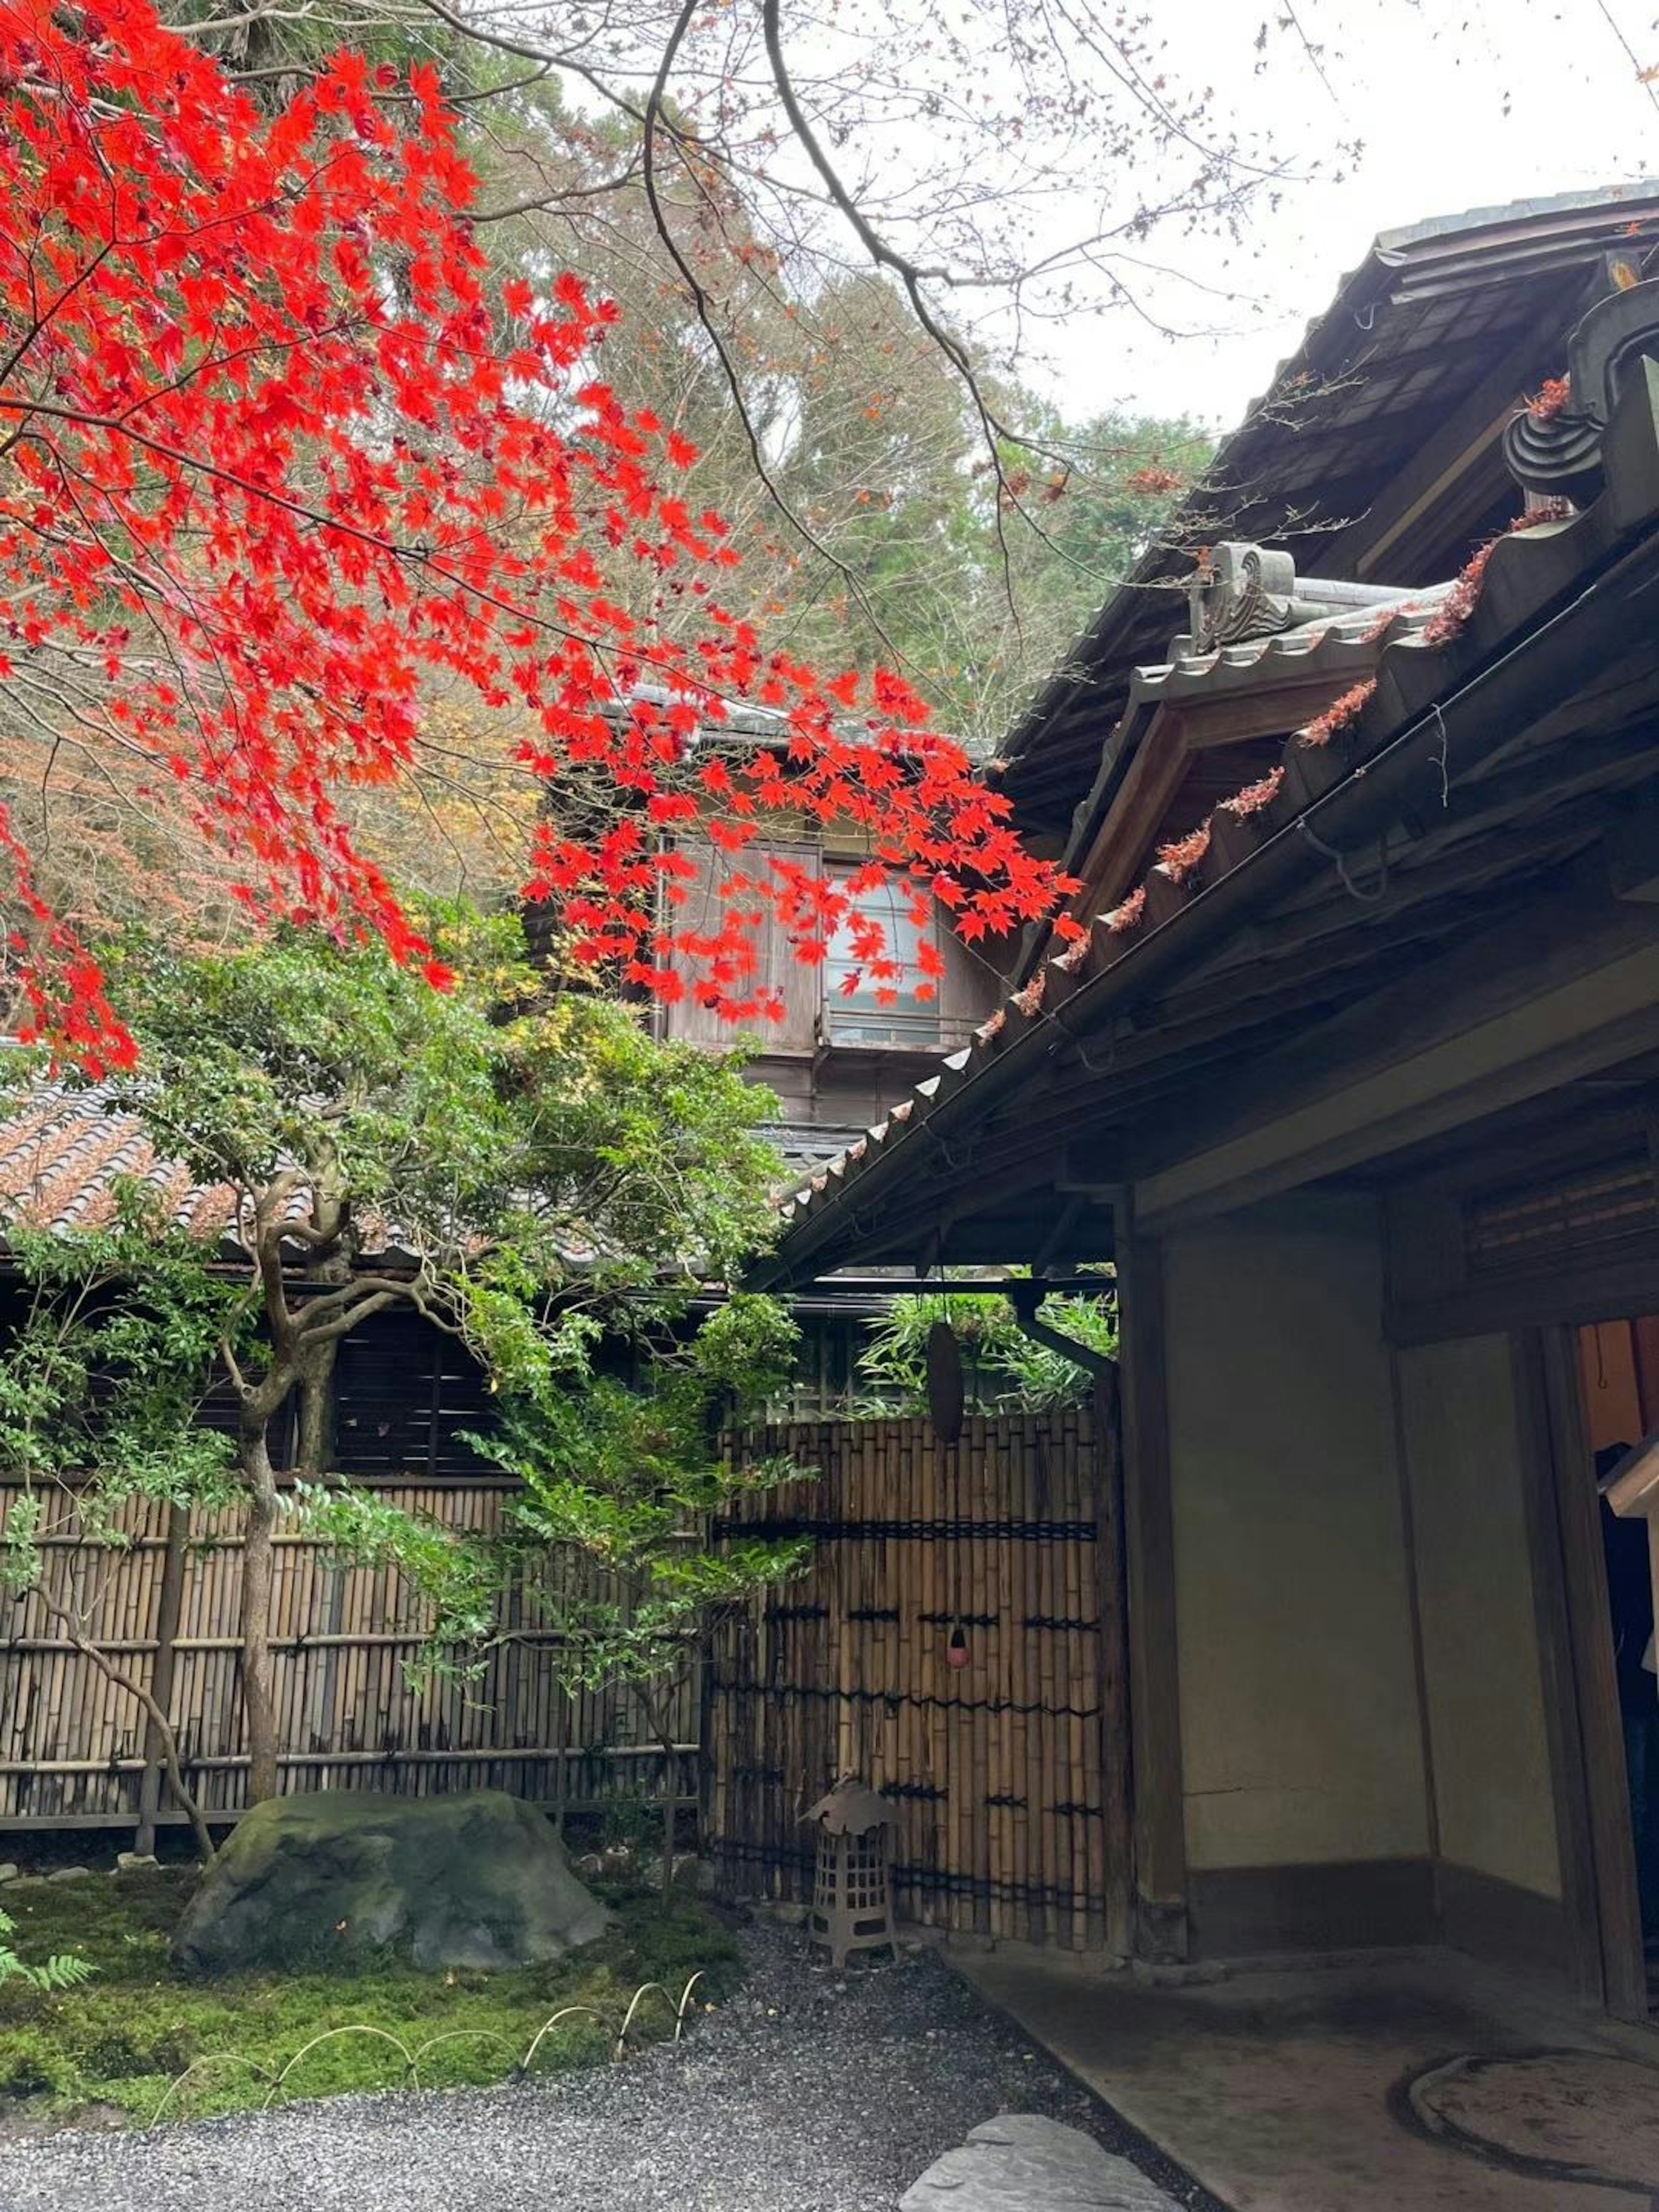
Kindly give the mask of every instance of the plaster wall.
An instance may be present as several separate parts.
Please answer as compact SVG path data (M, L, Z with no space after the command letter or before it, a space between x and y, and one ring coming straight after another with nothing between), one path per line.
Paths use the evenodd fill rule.
M1380 1223L1369 1198L1303 1193L1169 1236L1165 1251L1165 1338L1186 1833L1189 1868L1204 1870L1425 1857L1429 1828L1389 1358L1382 1334Z
M1425 1698L1442 1860L1553 1899L1560 1896L1561 1882L1511 1369L1507 1339L1485 1335L1405 1350L1397 1354L1401 1413L1414 1528Z

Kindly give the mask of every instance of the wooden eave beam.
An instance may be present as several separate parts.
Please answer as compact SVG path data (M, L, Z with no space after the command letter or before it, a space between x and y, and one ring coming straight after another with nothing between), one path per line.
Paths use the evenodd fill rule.
M1080 1122L1092 1119L1129 1128L1188 1099L1194 1080L1212 1083L1219 1068L1259 1056L1300 1030L1308 1018L1334 1013L1424 963L1455 930L1452 923L1400 940L1379 940L1351 966L1335 969L1327 960L1231 1007L1220 1003L1206 1018L1170 1025L1143 1039L1132 1032L1127 1041L1091 1041L1088 1061L1073 1060L1042 1092L1029 1098L1017 1124L1008 1121L987 1130L984 1144L998 1161L1044 1157Z
M1243 1019L1215 1017L1206 1024L1162 1030L1148 1039L1127 1031L1120 1049L1116 1039L1091 1039L1087 1060L1076 1057L1055 1066L1049 1082L1020 1095L1018 1110L1007 1109L993 1117L959 1158L959 1172L940 1165L917 1166L893 1204L902 1215L915 1212L937 1219L933 1194L976 1174L987 1177L988 1189L1000 1194L1005 1172L1024 1178L1034 1165L1051 1177L1054 1154L1082 1127L1112 1129L1131 1127L1139 1115L1187 1093L1194 1075L1211 1077L1218 1067L1264 1048L1261 1030L1273 1029L1274 1043L1321 1002L1300 981L1251 1003ZM1371 963L1395 975L1411 951L1379 943ZM960 1201L951 1208L953 1218L965 1218Z
M1438 887L1374 923L1322 909L1328 928L1242 951L1238 964L1212 969L1201 983L1146 1007L1142 1018L1151 1037L1168 1039L1166 1050L1180 1052L1189 1037L1224 1030L1230 1018L1235 1027L1253 1026L1265 1017L1261 1011L1364 995L1369 971L1420 957L1422 949L1525 908L1528 890L1512 886L1497 898L1481 895L1489 878L1473 874L1465 884Z
M1437 1006L1443 994L1440 979L1449 967L1490 972L1493 951L1554 903L1528 886L1496 915L1486 907L1487 932L1473 955L1467 939L1447 952L1446 940L1457 935L1463 912L1437 915L1419 933L1377 937L1346 965L1322 955L1304 971L1279 978L1276 988L1229 1000L1224 992L1202 1020L1183 1006L1181 1018L1152 1032L1089 1040L1088 1059L1055 1067L1048 1084L997 1115L953 1157L916 1163L902 1189L883 1212L880 1250L908 1258L930 1227L958 1231L978 1217L966 1193L977 1182L987 1192L987 1207L1000 1214L1011 1196L1052 1186L1056 1150L1072 1158L1086 1129L1105 1133L1116 1148L1105 1164L1115 1176L1126 1166L1126 1132L1144 1130L1149 1121L1178 1116L1196 1081L1214 1096L1220 1068L1237 1067L1224 1089L1237 1097L1279 1054L1303 1066L1307 1016L1335 1001L1324 1032L1348 1021L1367 1034L1389 1032L1389 1001L1421 997ZM1092 1180L1099 1181L1102 1139L1096 1134ZM878 1249L860 1235L858 1249L868 1257Z
M1255 924L1238 944L1237 964L1214 965L1191 988L1141 1007L1054 1072L1042 1091L1024 1096L1017 1121L1011 1113L990 1123L975 1147L1002 1163L1042 1156L1081 1120L1103 1115L1126 1127L1169 1103L1179 1104L1195 1073L1212 1079L1218 1066L1256 1056L1309 1017L1367 1000L1401 976L1413 975L1477 927L1498 938L1534 910L1540 890L1535 867L1493 900L1492 882L1534 862L1560 870L1577 847L1607 830L1607 816L1601 811L1572 818L1547 817L1529 831L1472 851L1462 846L1405 875L1406 899L1372 916L1342 893L1292 922Z
M1182 988L1133 1010L1133 1030L1183 1031L1191 1022L1283 993L1286 985L1311 992L1328 969L1333 979L1343 967L1387 953L1388 947L1489 920L1492 888L1504 879L1562 865L1620 818L1604 797L1607 784L1653 773L1659 754L1632 756L1627 738L1607 738L1462 787L1449 827L1392 850L1389 888L1382 905L1368 908L1327 873L1271 916L1249 923ZM1381 864L1372 853L1345 855L1351 876L1364 889L1378 876ZM1452 899L1458 904L1439 915L1424 910ZM1516 886L1512 900L1529 895Z
M1083 860L1074 868L1085 887L1071 903L1073 913L1088 915L1114 907L1152 864L1158 836L1199 753L1272 737L1285 737L1318 715L1356 680L1353 670L1317 672L1296 670L1293 662L1281 681L1209 697L1185 690L1158 703L1135 739L1133 757Z
M1371 1182L1391 1198L1407 1198L1414 1206L1439 1209L1477 1187L1487 1190L1533 1178L1569 1174L1627 1147L1633 1152L1645 1147L1652 1136L1659 1097L1659 1054L1643 1054L1572 1086L1574 1109L1568 1118L1540 1102L1534 1108L1486 1118L1437 1140L1401 1151Z
M1659 1040L1659 914L1619 902L1607 892L1601 853L1574 871L1569 887L1551 889L1505 923L1359 1002L1243 1072L1224 1103L1170 1119L1136 1158L1137 1204L1148 1217L1164 1219L1233 1203L1331 1172L1505 1103L1506 1096L1622 1057ZM1468 1088L1486 1069L1493 1072L1489 1103L1476 1104ZM1472 1071L1462 1083L1450 1072L1455 1063ZM1387 1112L1382 1101L1399 1093L1397 1111Z
M1455 898L1468 902L1474 893L1567 864L1588 844L1607 833L1615 818L1605 799L1592 790L1582 793L1576 805L1568 796L1530 808L1523 818L1513 806L1497 807L1454 836L1449 830L1413 841L1396 836L1389 842L1387 885L1378 848L1351 850L1342 857L1353 892L1343 884L1334 863L1313 896L1300 897L1250 927L1194 977L1191 992L1200 999L1211 995L1213 984L1247 988L1256 966L1323 943L1338 946L1351 937L1382 934L1432 901ZM1186 1003L1187 990L1152 1001L1159 1018Z

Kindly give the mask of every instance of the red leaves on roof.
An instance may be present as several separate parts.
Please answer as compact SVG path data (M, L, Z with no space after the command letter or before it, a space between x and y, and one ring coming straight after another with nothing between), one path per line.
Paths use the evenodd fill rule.
M1486 565L1501 538L1495 537L1483 543L1463 568L1422 630L1423 642L1430 647L1443 644L1457 635L1468 621L1480 599Z
M1565 410L1571 397L1571 382L1565 376L1545 379L1537 393L1528 398L1524 403L1525 412L1535 421L1542 422L1553 418Z
M1114 934L1126 933L1139 925L1144 916L1147 896L1146 886L1143 884L1136 888L1115 908L1102 917L1103 927Z
M1206 820L1182 838L1165 843L1158 848L1158 861L1177 885L1182 884L1200 866L1208 851L1211 841L1210 823Z
M1242 820L1267 809L1277 797L1284 781L1285 769L1282 764L1275 767L1264 776L1221 803L1223 808Z
M1369 644L1376 642L1382 639L1396 620L1406 617L1419 611L1419 602L1411 599L1388 602L1380 607L1373 620L1358 633L1359 641Z
M343 793L399 775L419 754L428 687L458 685L515 720L520 765L559 790L567 777L615 797L614 825L588 836L544 826L524 889L554 905L572 951L664 995L684 988L734 1019L780 1010L745 951L769 910L809 959L848 916L846 893L763 875L738 890L715 886L716 919L690 913L676 857L659 849L692 792L715 845L735 860L766 816L852 832L918 899L948 897L963 937L1003 933L1055 903L1056 872L1024 850L998 796L896 675L817 674L721 606L715 584L738 556L723 520L684 496L694 448L592 377L593 349L617 313L570 271L513 276L495 296L470 224L477 181L458 148L437 72L338 53L275 117L264 116L144 0L101 0L94 15L11 0L0 15L0 640L11 679L66 722L87 696L128 756L183 796L202 838L234 851L255 915L303 915L347 935L378 934L399 959L425 961L428 950L353 835ZM130 1055L131 1043L70 923L50 910L13 827L0 821L0 893L29 1026L92 1068ZM778 735L716 764L711 750L739 702L773 710ZM701 634L684 635L685 605L703 609Z
M1351 687L1298 733L1301 744L1318 748L1328 743L1331 738L1357 718L1376 690L1376 679L1373 678Z

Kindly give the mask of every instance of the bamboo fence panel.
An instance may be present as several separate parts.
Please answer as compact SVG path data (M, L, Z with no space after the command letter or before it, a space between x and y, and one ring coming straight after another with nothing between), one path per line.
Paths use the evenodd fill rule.
M568 1697L554 1679L551 1632L538 1628L533 1592L510 1594L502 1622L518 1636L495 1647L479 1679L408 1680L404 1668L422 1638L417 1600L393 1570L339 1563L319 1539L293 1528L279 1532L272 1613L283 1789L363 1788L418 1796L490 1785L552 1807L589 1806L629 1796L696 1795L698 1686L688 1683L676 1707L677 1771L672 1775L632 1692L613 1687ZM137 1823L143 1800L146 1729L142 1707L74 1648L37 1595L0 1595L0 1829ZM234 1510L191 1519L179 1583L168 1702L188 1786L211 1817L234 1819L242 1806L246 1764L239 1684L240 1516ZM158 1680L169 1508L141 1499L130 1507L117 1547L52 1540L49 1568L53 1592L72 1595L92 1641L148 1686ZM388 1501L459 1528L493 1529L511 1484L498 1476L374 1481ZM0 1520L18 1492L0 1484ZM163 1782L161 1819L178 1819ZM551 1577L580 1571L555 1560Z
M744 1502L743 1516L717 1523L717 1535L809 1534L815 1547L805 1576L735 1612L716 1629L706 1680L706 1844L726 1893L801 1899L808 1896L813 1841L800 1816L842 1774L855 1771L894 1804L890 1850L898 1910L921 1923L1077 1948L1125 1948L1129 1850L1119 1504L1113 1423L1085 1408L1051 1415L969 1417L957 1445L940 1445L924 1419L773 1425L728 1441L729 1450L788 1456L814 1474ZM967 1639L966 1665L949 1663L954 1629Z

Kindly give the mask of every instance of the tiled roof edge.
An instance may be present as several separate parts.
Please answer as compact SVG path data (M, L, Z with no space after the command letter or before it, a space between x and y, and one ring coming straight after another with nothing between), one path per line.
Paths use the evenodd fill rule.
M853 1203L866 1176L895 1156L894 1138L913 1137L994 1061L1006 1058L1075 997L1191 906L1200 895L1248 863L1262 848L1419 720L1464 669L1472 676L1542 620L1552 602L1639 520L1650 533L1655 512L1625 513L1616 478L1595 505L1567 521L1543 521L1491 542L1477 556L1479 594L1455 622L1448 613L1461 579L1442 597L1442 635L1433 620L1382 642L1376 677L1349 713L1318 742L1300 731L1288 741L1278 771L1217 807L1205 824L1204 847L1183 866L1161 862L1117 909L1097 918L1079 945L1043 963L1032 981L978 1030L972 1045L878 1128L856 1164L843 1160L783 1202L784 1225L775 1261L794 1231L824 1214L831 1201ZM1659 365L1650 364L1650 392L1659 394ZM1563 560L1564 549L1583 548L1577 561Z

